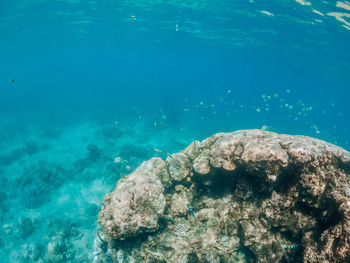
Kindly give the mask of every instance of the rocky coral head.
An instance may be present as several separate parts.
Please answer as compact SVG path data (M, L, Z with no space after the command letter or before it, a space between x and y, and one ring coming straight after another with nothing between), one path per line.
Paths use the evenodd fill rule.
M195 140L184 151L170 156L164 161L158 157L145 162L135 171L119 181L114 191L104 198L104 205L99 214L99 221L104 235L107 239L113 262L118 262L121 256L128 262L305 262L350 262L350 175L350 154L340 147L310 137L285 135L259 130L244 130L231 133L218 133L200 142ZM125 240L135 237L138 241L132 245ZM114 241L120 241L117 247Z
M158 166L164 163L162 160L155 158L147 162L144 162L139 169L119 181L115 191L104 198L104 205L99 214L99 222L104 230L108 239L118 239L122 240L145 233L157 231L159 216L163 214L165 206L165 198L163 194L163 186L159 177L160 173L157 170Z
M281 168L287 167L289 161L289 157L282 144L281 141L276 138L271 138L271 133L260 130L256 130L254 131L240 131L223 136L215 142L210 151L210 164L215 168L221 168L229 171L233 171L239 168L248 172L266 176L266 180L273 182L276 180Z

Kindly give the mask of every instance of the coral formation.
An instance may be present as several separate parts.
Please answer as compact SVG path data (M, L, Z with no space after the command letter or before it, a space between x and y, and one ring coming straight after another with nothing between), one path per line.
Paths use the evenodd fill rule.
M52 196L59 186L62 185L64 178L63 179L64 170L61 166L53 165L44 161L39 161L31 166L23 168L23 177L17 179L16 184L18 188L21 192L21 202L23 206L30 209L34 209L42 206L46 203L49 202Z
M164 161L157 157L145 162L134 172L119 181L114 191L105 197L99 215L100 230L95 241L95 262L105 262L108 258L115 262L272 262L350 262L350 256L350 154L339 147L310 137L285 135L259 130L244 130L226 134L222 133L216 134L201 142L195 140L182 152L170 156Z

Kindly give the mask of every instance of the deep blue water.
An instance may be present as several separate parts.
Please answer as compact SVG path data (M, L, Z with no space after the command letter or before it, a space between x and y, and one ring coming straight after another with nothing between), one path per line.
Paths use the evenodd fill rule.
M0 255L7 262L86 262L92 252L99 202L106 193L112 190L117 180L134 169L143 161L157 155L156 148L169 153L180 151L195 139L203 139L216 132L265 127L274 132L314 136L350 150L349 123L350 71L350 6L349 2L291 1L137 1L93 1L67 0L55 1L35 0L19 1L1 0L0 5L0 174L2 181L0 192ZM55 242L61 244L62 256L53 259L48 247ZM121 157L121 162L114 162L115 157Z

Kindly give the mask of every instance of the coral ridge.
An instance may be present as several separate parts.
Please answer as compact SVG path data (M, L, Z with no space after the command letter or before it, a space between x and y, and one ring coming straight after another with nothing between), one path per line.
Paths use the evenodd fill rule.
M145 162L136 170L119 181L114 191L106 195L99 213L99 222L101 226L101 233L108 243L96 242L96 249L103 247L105 253L99 253L95 258L95 262L104 262L109 258L114 262L290 262L350 262L350 153L339 147L310 137L286 135L260 130L243 130L230 133L217 133L201 142L193 141L184 151L168 156L165 161L159 158L153 158Z

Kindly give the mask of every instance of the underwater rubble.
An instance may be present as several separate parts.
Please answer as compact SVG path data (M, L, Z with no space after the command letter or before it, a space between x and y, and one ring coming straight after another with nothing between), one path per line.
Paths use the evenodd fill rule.
M96 236L95 243L94 262L177 262L310 262L350 262L350 154L341 148L317 139L304 136L284 135L261 130L243 130L230 133L218 133L200 142L195 140L184 151L168 156L165 161L160 158L153 158L143 163L132 173L119 180L114 191L104 197L98 220L101 228Z

